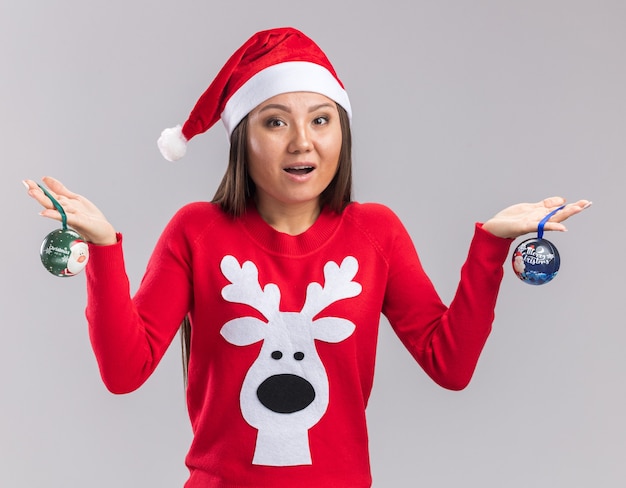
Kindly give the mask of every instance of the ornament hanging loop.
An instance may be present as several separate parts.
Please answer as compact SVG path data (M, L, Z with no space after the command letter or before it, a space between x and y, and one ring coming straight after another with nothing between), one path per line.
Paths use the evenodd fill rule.
M62 226L63 230L67 230L67 216L64 210L57 200L53 197L47 189L40 184L38 184L39 187L43 192L51 201L54 206L61 216Z
M549 221L550 218L565 207L565 205L563 205L547 214L539 223L538 226L538 234L537 238L541 239L543 238L544 228L545 224Z

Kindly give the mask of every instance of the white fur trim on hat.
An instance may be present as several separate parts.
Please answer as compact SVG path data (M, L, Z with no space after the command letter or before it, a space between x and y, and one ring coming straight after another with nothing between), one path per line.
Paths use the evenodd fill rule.
M351 107L347 93L335 77L324 67L315 63L300 61L291 61L270 66L260 71L243 84L230 98L226 104L221 116L222 121L229 135L244 117L262 102L278 94L303 91L319 93L333 100L343 107L351 118Z
M163 130L157 142L160 151L164 158L169 161L176 161L180 159L185 155L187 147L187 140L182 133L182 128L180 124L175 127Z

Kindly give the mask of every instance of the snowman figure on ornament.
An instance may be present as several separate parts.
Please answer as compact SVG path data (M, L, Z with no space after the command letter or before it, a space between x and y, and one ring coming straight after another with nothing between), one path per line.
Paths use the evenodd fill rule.
M83 241L77 239L70 244L70 253L68 259L66 268L62 272L63 275L71 276L77 274L83 270L87 263L89 254L88 245Z

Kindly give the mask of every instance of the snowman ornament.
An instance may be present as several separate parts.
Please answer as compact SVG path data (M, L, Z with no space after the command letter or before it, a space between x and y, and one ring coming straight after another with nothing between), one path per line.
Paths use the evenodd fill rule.
M88 262L89 254L89 249L87 243L80 239L75 239L70 245L70 254L68 258L66 269L63 271L68 275L74 275L82 271Z

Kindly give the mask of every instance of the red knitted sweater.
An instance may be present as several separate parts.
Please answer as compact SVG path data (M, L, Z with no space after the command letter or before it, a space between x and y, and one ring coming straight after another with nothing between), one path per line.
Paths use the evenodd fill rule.
M494 237L477 225L467 260L463 267L459 288L449 308L443 304L423 270L410 237L397 217L383 205L351 203L340 215L325 209L311 228L298 236L283 235L265 223L252 204L244 216L235 220L210 203L191 203L180 210L166 227L154 251L137 293L131 298L120 241L115 246L91 246L87 272L88 298L87 315L93 347L105 385L116 394L135 390L151 375L174 337L185 314L189 314L192 325L187 401L194 436L186 461L191 473L185 487L299 488L340 487L358 488L371 486L365 410L372 387L379 320L382 311L405 346L429 376L444 388L461 389L468 384L491 327L498 290L511 240Z

